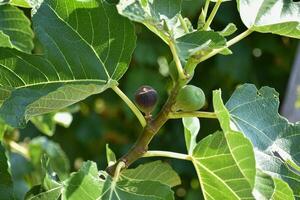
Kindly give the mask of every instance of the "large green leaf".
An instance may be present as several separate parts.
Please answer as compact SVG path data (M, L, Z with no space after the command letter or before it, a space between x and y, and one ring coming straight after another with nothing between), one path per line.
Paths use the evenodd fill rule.
M20 9L10 5L0 5L0 47L3 47L14 48L20 51L27 52L25 53L30 53L33 48L33 33L31 29L31 24L29 20Z
M297 169L300 162L300 133L300 124L292 124L278 114L279 101L278 94L275 90L265 86L258 91L255 86L250 84L245 84L245 85L238 87L226 105L227 108L230 114L231 125L243 133L246 137L250 139L255 148L255 154L257 163L257 167L273 177L280 178L287 182L294 192L295 197L300 198L300 173Z
M225 116L224 123L220 123L224 132L217 132L212 135L210 135L202 140L193 148L192 161L196 169L205 199L255 199L252 195L252 191L254 187L255 177L256 172L254 154L253 148L249 140L240 133L233 130L228 126L226 126L226 121L229 121L229 114L218 112L218 108L222 103L221 94L219 90L214 93L214 105L217 115ZM184 119L185 136L188 150L190 152L192 146L194 146L195 138L199 129L199 121L192 118L190 119Z
M292 0L257 0L253 1L247 0L237 0L239 12L243 22L249 28L256 31L266 33L272 33L291 37L300 38L300 27L299 29L300 22L300 3Z
M147 180L152 181L157 181L168 186L173 187L181 184L181 182L180 178L177 174L171 167L171 166L166 163L164 163L160 161L156 161L154 162L148 163L141 165L134 169L129 169L125 170L121 173L121 177L123 177L129 180L138 180L143 181Z
M227 132L226 135L222 132L217 132L207 137L199 142L193 152L193 162L196 169L205 199L253 199L252 192L254 186L255 172L255 164L254 155L251 143L240 133Z
M283 199L294 199L292 190L289 187L287 183L280 179L269 176L271 175L266 174L259 169L256 170L255 186L253 191L253 195L254 195L256 199ZM224 131L226 131L236 129L236 127L231 123L230 114L229 112L223 103L221 96L221 92L219 91L215 91L213 97L214 106L215 112L219 120L221 126Z
M193 162L198 174L204 195L206 199L254 199L252 192L254 187L256 171L253 147L249 140L242 135L242 133L232 130L229 124L230 119L229 114L220 109L223 105L220 91L215 91L213 95L213 103L217 117L222 116L223 119L220 124L223 132L217 132L207 137L198 143L193 152L192 157ZM183 125L190 129L191 125L185 124Z
M158 181L163 181L162 178L165 171L155 169L153 170L158 173L154 174L150 173L151 177L144 171L154 164L140 166L136 169L132 169L122 174L120 178L116 180L111 177L105 172L102 171L100 177L103 177L104 179L99 178L98 170L96 164L92 162L85 162L80 170L72 175L69 179L64 182L63 197L64 199L77 200L85 199L94 200L98 199L105 200L113 200L117 199L128 200L173 200L173 193L170 186L169 186ZM167 166L155 162L155 166L163 166L164 170ZM174 184L174 180L172 181L168 178L169 181L163 180L167 183ZM170 169L167 169L167 174L170 174Z
M32 20L37 37L43 46L44 55L29 55L9 49L1 49L0 54L0 106L0 115L7 123L18 127L23 126L28 120L34 116L55 111L77 102L93 94L100 93L112 85L117 84L115 80L120 79L127 69L128 65L135 43L135 38L133 26L129 21L118 15L116 8L112 5L107 4L104 0L78 1L74 0L67 1L56 1L46 0L40 5L36 5Z
M14 198L13 185L12 178L9 172L9 169L4 147L2 145L0 141L0 180L0 198L2 199L6 199L13 200Z

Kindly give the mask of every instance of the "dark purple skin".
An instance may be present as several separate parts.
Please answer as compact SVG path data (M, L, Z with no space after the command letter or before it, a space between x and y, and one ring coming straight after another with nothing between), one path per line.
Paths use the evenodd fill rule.
M151 113L155 107L156 104L158 99L158 95L156 91L156 90L149 86L145 86L147 85L143 86L142 86L136 91L135 96L135 101L140 110L146 114L147 115Z

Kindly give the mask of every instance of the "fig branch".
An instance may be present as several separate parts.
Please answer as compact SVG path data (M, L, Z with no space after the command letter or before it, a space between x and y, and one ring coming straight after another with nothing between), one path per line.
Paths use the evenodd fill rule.
M148 150L148 146L151 141L153 138L161 128L167 121L169 118L169 114L171 113L173 105L175 104L177 95L182 86L186 84L188 80L180 79L179 80L175 85L165 104L157 116L153 119L149 120L148 124L147 125L136 142L126 155L120 158L116 164L107 168L107 172L112 175L114 174L116 169L117 163L122 162L126 163L125 164L125 169L135 161L143 156Z

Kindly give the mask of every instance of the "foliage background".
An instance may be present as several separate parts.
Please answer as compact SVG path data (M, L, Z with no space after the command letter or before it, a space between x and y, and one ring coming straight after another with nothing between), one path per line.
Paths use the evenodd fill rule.
M227 99L239 83L253 83L258 87L266 85L273 87L280 93L281 101L284 96L297 45L297 40L269 34L254 33L232 48L234 54L230 56L218 56L203 63L197 68L192 84L203 88L207 97L207 105L205 110L211 110L211 90L222 88L223 97ZM73 171L78 169L83 160L94 160L100 168L104 169L106 165L105 152L105 146L108 142L118 157L125 153L139 135L141 128L136 118L121 100L111 90L100 95L92 96L79 104L79 112L75 113L73 122L68 129L58 126L52 140L59 144L66 153ZM155 88L160 95L159 108L167 96L169 81L163 65L159 66L158 61L164 59L171 60L171 55L167 46L160 41L160 39L141 25L136 24L136 30L138 37L137 46L129 70L120 82L120 86L127 95L132 99L135 91L139 86L147 84ZM163 159L171 164L181 177L183 184L174 190L178 199L193 200L198 200L201 195L196 174L190 162ZM180 120L173 120L163 127L159 134L152 142L150 149L155 150L159 149L185 153L183 130ZM14 180L18 180L19 187L18 196L21 197L28 188L28 183L34 184L36 178L31 165L23 158L17 154L10 155ZM245 30L238 14L235 1L223 3L212 27L216 30L221 30L230 22L235 23L240 31ZM203 1L195 0L183 0L183 15L189 17L196 25ZM25 129L13 132L12 136L15 140L27 143L33 138L43 135L31 124ZM216 120L201 120L200 138L204 137L209 134L219 126ZM145 162L145 158L137 162Z

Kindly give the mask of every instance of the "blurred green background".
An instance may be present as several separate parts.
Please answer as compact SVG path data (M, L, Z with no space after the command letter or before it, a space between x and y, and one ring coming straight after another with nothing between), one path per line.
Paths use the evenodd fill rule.
M273 87L280 93L280 97L283 98L296 51L297 40L269 34L254 33L232 48L234 55L224 56L219 55L199 65L191 84L201 87L205 91L207 98L207 105L204 110L211 111L211 98L212 90L221 88L223 92L223 97L226 102L238 84L247 83L253 83L258 87L266 85ZM118 96L111 91L107 91L100 95L93 96L78 104L79 111L74 114L74 119L69 129L58 125L55 132L54 136L47 138L59 144L69 159L71 171L77 170L83 160L92 160L97 162L100 169L106 169L105 147L108 143L119 157L125 153L135 141L141 131L141 127L136 118ZM158 91L160 98L158 109L166 99L170 79L167 74L167 70L162 63L166 60L171 62L171 55L167 46L157 37L141 25L136 24L136 32L138 36L137 46L129 69L120 83L120 87L132 100L135 90L142 85L150 85ZM170 163L182 178L182 185L174 189L177 199L198 200L202 198L196 174L191 164L187 162L161 158L166 162ZM185 153L183 130L180 120L172 120L165 125L151 144L150 149L155 150L165 150ZM35 167L19 155L12 153L10 158L14 180L17 180L18 197L22 197L28 188L28 183L32 185L37 182L35 174ZM228 23L232 22L236 24L240 32L246 29L240 20L237 10L235 1L223 3L212 26L213 30L222 30ZM190 18L195 26L201 10L202 0L183 0L183 15ZM26 129L14 132L13 136L15 140L27 143L34 137L44 136L30 123ZM216 120L201 120L200 139L220 128ZM147 161L151 159L141 159L132 166ZM47 144L45 148L50 148Z

